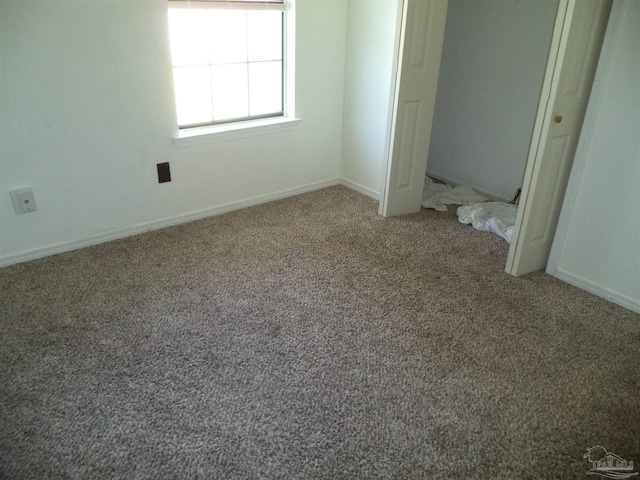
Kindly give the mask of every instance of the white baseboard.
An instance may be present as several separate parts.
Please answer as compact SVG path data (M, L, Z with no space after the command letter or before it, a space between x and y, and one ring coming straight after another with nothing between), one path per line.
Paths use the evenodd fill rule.
M468 186L474 190L479 194L486 197L491 201L508 203L513 199L507 199L479 189L471 185L467 185L460 182L451 178L444 176L427 172L427 175L443 182L454 187L462 185Z
M339 183L344 186L351 189L363 194L376 200L379 200L381 194L369 188L352 181L345 178L341 178Z
M99 244L109 241L127 237L213 216L249 207L274 201L328 187L341 184L340 178L334 178L329 180L313 183L229 203L168 218L157 220L82 238L5 256L0 258L0 267L3 267L75 250Z
M586 291L637 313L640 313L640 299L635 299L619 293L568 272L559 269L558 268L553 276L563 281Z

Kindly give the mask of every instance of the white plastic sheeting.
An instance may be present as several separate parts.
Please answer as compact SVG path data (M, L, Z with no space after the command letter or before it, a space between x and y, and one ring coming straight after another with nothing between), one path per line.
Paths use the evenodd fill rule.
M459 221L464 224L471 224L476 230L495 233L511 244L517 209L516 205L499 202L486 202L470 205L462 206L457 209L457 213Z
M432 208L439 211L447 211L446 205L465 205L488 201L488 199L478 194L471 188L464 186L460 186L453 188L449 185L436 183L428 175L425 179L422 206L425 208Z
M464 224L471 224L476 230L494 233L511 243L517 210L517 206L501 202L489 202L487 198L477 193L471 188L465 186L451 187L450 185L434 182L428 175L425 179L422 206L440 211L447 211L447 205L463 205L457 209L458 220Z

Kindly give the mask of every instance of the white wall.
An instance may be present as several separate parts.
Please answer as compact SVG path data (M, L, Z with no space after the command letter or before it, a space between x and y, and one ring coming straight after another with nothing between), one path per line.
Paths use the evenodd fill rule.
M53 2L49 0L1 1L0 6L0 265L7 264L212 213L229 204L240 205L284 195L293 191L338 182L340 170L344 66L346 34L347 4L344 0L297 0L297 112L303 122L284 132L189 147L176 148L171 139L176 130L166 12L167 0L64 0ZM26 186L33 186L39 211L18 216L13 213L9 190ZM162 185L157 182L156 163L169 161L171 166L173 181Z
M521 185L558 4L557 0L450 0L446 26L442 59L427 170L432 174L474 187L479 190L500 197L510 199Z
M341 172L344 183L376 198L380 192L382 169L387 156L385 145L389 128L391 88L394 81L393 74L394 46L397 31L399 0L349 0L348 16L343 137L343 158Z
M615 1L610 23L620 21L616 39L610 26L603 47L603 55L596 77L590 105L571 176L551 256L549 272L561 279L618 303L640 313L640 55L640 1Z

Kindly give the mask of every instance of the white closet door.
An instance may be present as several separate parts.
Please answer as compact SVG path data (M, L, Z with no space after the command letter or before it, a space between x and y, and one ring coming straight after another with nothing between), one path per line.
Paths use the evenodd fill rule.
M514 234L505 271L514 275L520 275L545 268L548 260L569 175L588 102L612 0L562 0L559 7L564 16L559 15L552 43L552 51L544 88L548 88L549 95L542 96L525 174L521 199L516 220Z
M448 0L404 0L399 59L400 67L397 72L394 109L386 177L380 208L380 213L385 216L401 215L420 211L427 162L443 42Z

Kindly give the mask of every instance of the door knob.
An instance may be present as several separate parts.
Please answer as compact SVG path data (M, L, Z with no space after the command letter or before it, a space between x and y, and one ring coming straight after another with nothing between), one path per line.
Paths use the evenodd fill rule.
M559 124L560 123L561 123L563 117L561 115L557 115L556 117L555 115L554 121Z

